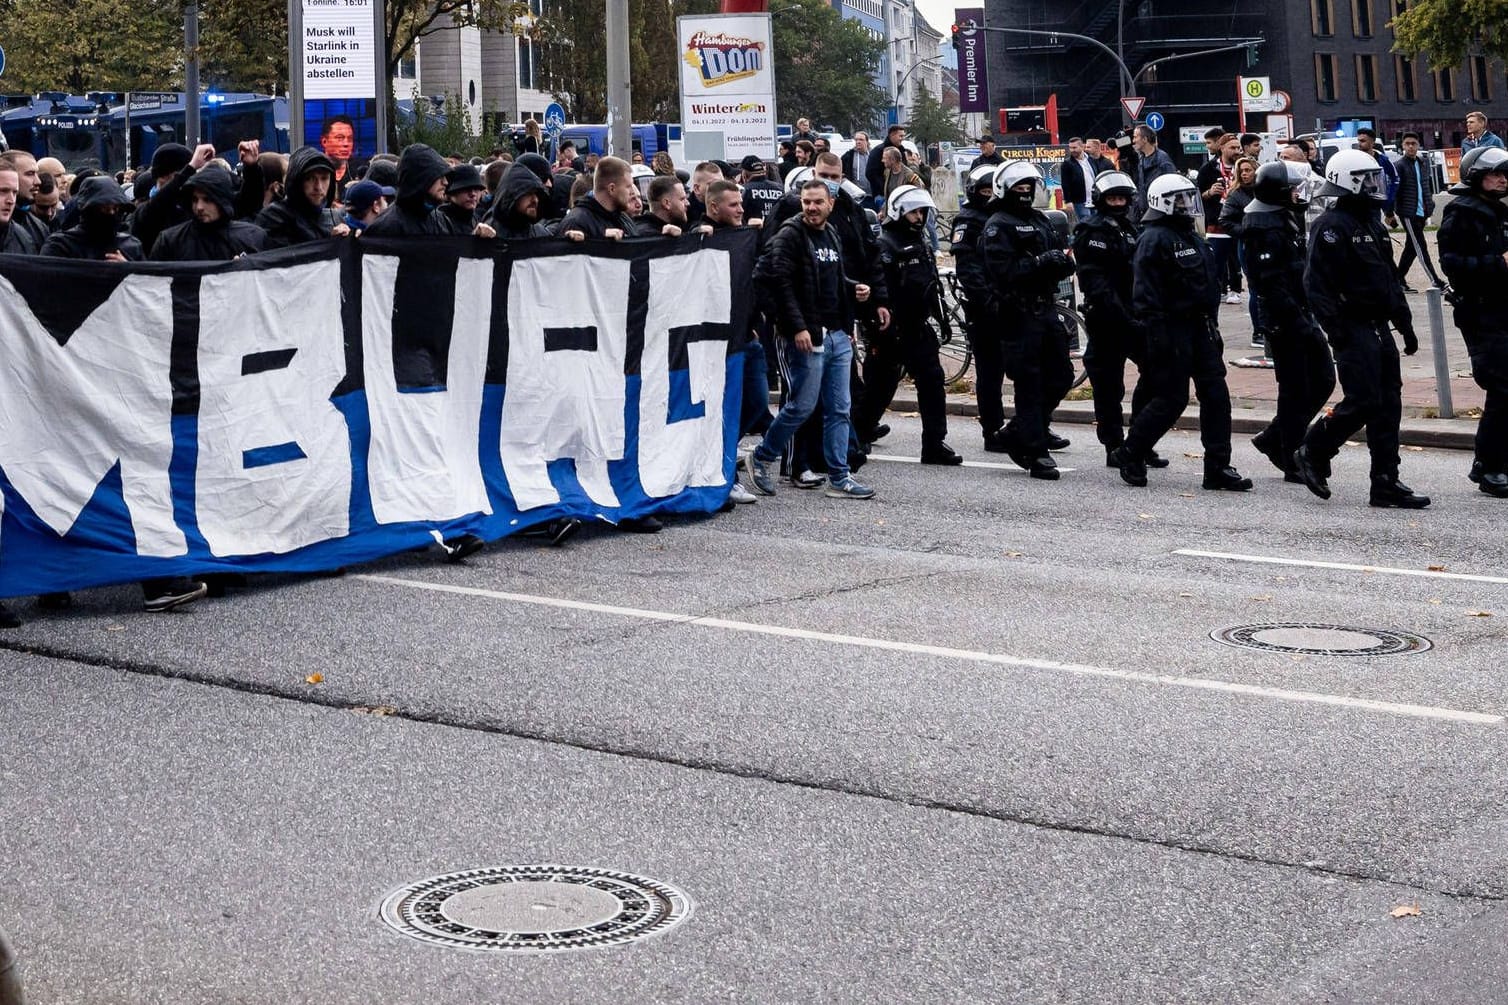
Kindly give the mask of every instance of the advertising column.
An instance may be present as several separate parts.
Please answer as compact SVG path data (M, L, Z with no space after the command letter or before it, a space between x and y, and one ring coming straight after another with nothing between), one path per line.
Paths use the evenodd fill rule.
M386 76L385 46L379 28L382 0L290 0L290 34L292 93L290 124L291 146L316 145L336 164L337 187L342 194L353 173L373 154L386 148L386 110L383 87Z
M749 154L772 160L776 153L775 90L769 14L730 14L724 15L684 16L677 18L681 71L681 108L686 158L695 160L720 159L736 162Z

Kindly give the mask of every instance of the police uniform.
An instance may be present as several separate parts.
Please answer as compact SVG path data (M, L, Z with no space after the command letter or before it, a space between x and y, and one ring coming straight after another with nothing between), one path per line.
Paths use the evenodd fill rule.
M977 245L988 277L991 331L1002 340L1005 370L1013 385L1015 414L1000 435L1008 455L1034 477L1052 480L1059 475L1048 451L1048 421L1072 384L1073 375L1068 353L1067 331L1056 316L1055 296L1059 282L1073 274L1074 266L1046 215L1030 207L1030 196L1011 198L1013 190L1008 190L1004 199L997 197Z
M1004 355L999 335L992 330L987 318L991 299L988 276L977 243L990 214L977 194L954 217L950 243L957 276L965 297L966 336L971 348L975 373L975 393L979 419L987 450L1003 450L996 436L1004 425L1003 382L1005 378Z
M1132 315L1133 259L1137 241L1137 229L1126 214L1119 215L1097 210L1075 228L1072 242L1089 341L1083 358L1092 388L1097 437L1109 452L1121 446L1124 440L1124 372L1127 359L1136 362L1139 370L1143 367L1143 341ZM1138 380L1132 396L1132 421L1146 404L1148 393L1146 380Z
M1461 192L1446 206L1438 238L1442 266L1459 299L1453 315L1469 351L1474 379L1487 392L1475 440L1475 460L1471 476L1484 493L1508 498L1508 266L1503 257L1508 250L1508 206L1473 189Z
M1267 351L1273 360L1277 389L1276 417L1251 441L1291 481L1299 481L1292 459L1309 426L1334 390L1335 374L1329 347L1311 312L1304 286L1307 242L1303 227L1303 208L1291 205L1292 190L1285 180L1279 192L1261 192L1274 198L1271 202L1260 197L1246 206L1239 236L1241 256L1253 296L1262 299ZM1282 162L1274 162L1286 174Z

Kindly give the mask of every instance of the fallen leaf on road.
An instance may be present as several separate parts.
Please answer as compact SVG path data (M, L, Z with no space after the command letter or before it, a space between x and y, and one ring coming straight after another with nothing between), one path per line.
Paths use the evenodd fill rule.
M1004 553L1005 557L1015 558L1022 557L1022 553L1018 551L1007 551Z
M1444 572L1448 568L1444 565L1428 565L1427 570L1434 572Z
M352 707L350 711L360 714L368 714L376 716L391 716L397 712L397 707L383 705L374 707L358 706Z
M305 677L306 683L313 685L322 683L324 679L322 673L315 673Z
M1417 452L1421 452L1425 449L1421 446L1417 446L1411 445L1406 447L1407 451Z
M1442 600L1438 598L1430 598L1428 601L1429 604L1438 606L1442 604Z
M1204 456L1201 453L1185 452L1184 455L1186 458L1193 459L1200 459Z
M1493 617L1492 612L1481 610L1467 610L1466 615L1470 617Z
M1150 520L1155 518L1152 514L1146 513L1139 513L1137 518L1144 520Z
M1185 498L1194 498L1194 493L1180 493L1180 497Z
M1271 595L1258 595L1250 598L1251 600L1256 601L1269 601L1272 599Z
M875 521L876 526L884 526L887 521L880 519Z
M105 627L106 631L116 632L125 630L125 626L120 624L111 624Z
M1396 919L1406 917L1416 917L1421 916L1422 912L1417 903L1396 906L1390 913L1390 917Z
M1180 598L1193 598L1194 594L1186 592L1178 594Z

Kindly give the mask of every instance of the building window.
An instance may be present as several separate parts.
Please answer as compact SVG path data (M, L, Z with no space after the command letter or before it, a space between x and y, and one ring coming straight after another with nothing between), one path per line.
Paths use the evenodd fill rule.
M1433 71L1435 95L1438 102L1449 103L1456 101L1454 71L1447 69Z
M1334 23L1333 0L1310 0L1311 8L1313 33L1317 36L1332 36L1334 32Z
M1324 102L1333 102L1337 100L1337 59L1334 53L1315 53L1315 64L1316 94L1318 100Z
M407 57L400 59L397 66L396 75L398 78L409 79L417 78L417 60L415 55L412 53Z
M1374 35L1372 5L1375 0L1353 0L1353 7L1352 18L1354 35L1359 38L1370 38Z
M520 37L517 41L517 54L518 86L523 89L538 89L536 78L536 65L534 43L529 39Z
M1402 102L1413 102L1417 100L1417 72L1416 65L1412 59L1401 55L1395 55L1395 72L1397 79L1397 99Z
M1492 98L1490 81L1488 73L1488 62L1486 56L1476 55L1469 58L1470 83L1472 100L1478 102L1489 102Z
M1395 18L1408 10L1410 0L1392 0L1392 13Z
M1377 98L1377 78L1378 74L1377 59L1376 54L1356 54L1355 59L1356 83L1358 100L1365 102L1375 102Z

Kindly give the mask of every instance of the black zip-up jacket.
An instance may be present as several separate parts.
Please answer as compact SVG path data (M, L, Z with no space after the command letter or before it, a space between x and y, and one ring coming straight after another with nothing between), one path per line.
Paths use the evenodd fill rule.
M625 238L635 236L639 233L632 219L625 213L610 210L596 199L595 193L588 193L560 222L557 233L562 235L571 230L581 231L587 239L605 239L608 229L620 229Z
M1502 201L1486 198L1470 190L1458 194L1444 209L1438 239L1441 264L1452 287L1462 299L1455 312L1458 327L1508 334L1508 267L1502 256L1508 249L1508 208Z
M760 306L773 321L779 334L792 339L801 329L809 332L814 347L821 344L824 326L817 302L819 278L817 262L804 220L799 217L785 221L770 239L756 264L754 276ZM842 251L839 236L830 223L823 227L839 246L844 277L840 287L845 330L852 334L853 316L852 286L848 276L846 253Z
M13 219L0 224L0 253L29 255L38 253L38 249L33 240L31 233Z
M886 222L882 228L880 238L880 259L888 291L894 299L892 325L898 324L903 332L915 331L928 317L939 313L939 278L934 257L924 230L915 229L903 221Z
M1132 262L1139 232L1128 216L1118 216L1096 212L1078 225L1071 238L1080 289L1084 298L1086 315L1092 319L1127 322L1131 319L1133 276Z
M997 200L989 204L992 211L977 245L982 258L990 292L1000 307L1035 310L1054 300L1059 282L1074 273L1073 262L1067 256L1054 227L1044 214L1034 208L1023 211L1010 204ZM1056 250L1059 256L1047 256Z
M1328 332L1358 321L1373 325L1390 320L1401 330L1412 330L1411 315L1395 271L1390 236L1379 220L1375 200L1342 198L1315 221L1309 241L1308 261L1305 276L1305 291L1314 314Z
M1191 218L1160 217L1146 222L1138 241L1133 261L1132 313L1147 335L1150 346L1170 332L1205 332L1218 313L1222 290L1214 254L1205 240L1194 231Z
M304 197L303 181L312 171L323 170L330 173L332 192L334 187L334 164L318 147L303 146L290 156L283 198L269 205L258 214L254 222L267 233L266 249L271 250L330 238L336 221L333 212L325 206L312 204Z
M228 261L242 254L251 254L265 249L266 233L252 223L234 219L235 185L229 173L219 167L207 167L184 181L185 191L200 190L210 196L221 210L222 217L214 223L204 224L195 219L173 226L159 235L150 252L151 259L157 261Z
M1433 212L1436 189L1433 166L1422 155L1412 160L1402 156L1394 165L1398 175L1398 187L1393 201L1397 215L1418 216L1420 182L1423 187L1423 217L1429 217Z
M1291 209L1254 211L1249 208L1244 214L1239 238L1245 273L1250 283L1253 294L1260 298L1263 310L1274 324L1286 326L1309 305L1303 283L1307 254L1307 243L1301 218Z
M988 309L992 296L983 257L978 251L978 240L990 215L984 205L970 201L955 215L950 236L950 249L955 261L955 271L969 305L967 309L968 320L973 323L982 318L981 311Z
M862 306L867 310L889 305L889 298L879 260L879 247L877 237L861 206L845 191L840 189L827 223L837 231L842 247L846 274L854 280L870 285L872 291L870 299ZM771 216L765 220L764 228L767 233L780 228L791 218L801 218L800 189L785 195L771 211Z

